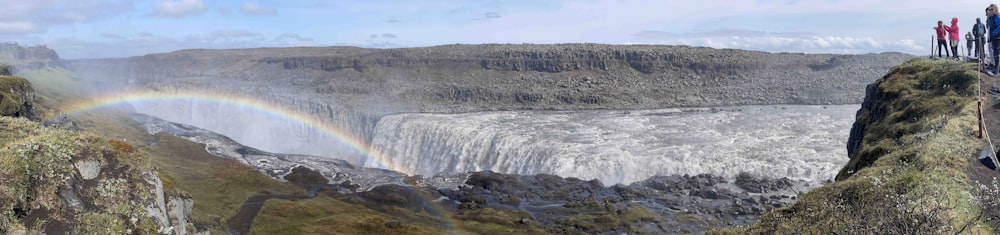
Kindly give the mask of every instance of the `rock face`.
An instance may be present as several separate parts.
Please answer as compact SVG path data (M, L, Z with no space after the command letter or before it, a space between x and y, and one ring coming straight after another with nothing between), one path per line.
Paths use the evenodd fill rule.
M191 212L193 208L193 199L174 196L166 196L163 190L163 184L158 175L153 172L145 172L141 175L146 182L154 187L154 201L145 207L146 213L151 217L158 228L158 233L163 234L170 234L183 235L195 232L188 229L189 226L194 226L191 222Z
M880 102L881 94L878 89L878 84L869 84L866 88L866 94L861 109L858 110L856 116L858 118L866 117L875 113L875 103ZM855 122L852 127L851 130L847 145L848 156L855 156L862 143L862 140L867 127L870 124L867 122Z
M0 43L0 60L5 61L15 61L19 64L16 65L25 69L38 69L52 66L52 67L65 65L64 63L55 51L42 45L27 47L14 43Z

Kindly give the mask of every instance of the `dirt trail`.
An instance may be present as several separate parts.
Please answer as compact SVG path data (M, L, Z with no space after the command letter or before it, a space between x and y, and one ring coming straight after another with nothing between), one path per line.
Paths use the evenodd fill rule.
M995 86L1000 89L1000 76L993 77L983 73L986 70L982 70L979 74L980 80L983 120L989 137L995 148L1000 142L1000 90L990 91ZM990 168L994 164L991 159L981 156L977 159L973 159L966 171L967 176L972 184L978 183L982 185L992 185L993 181L1000 177L997 171ZM992 218L990 224L995 230L1000 228L1000 211L997 210L997 205L993 205L985 201L981 201L986 207L980 208L988 213L985 216ZM984 143L983 147L988 149L989 143ZM988 153L987 149L981 153ZM985 200L993 200L992 198Z

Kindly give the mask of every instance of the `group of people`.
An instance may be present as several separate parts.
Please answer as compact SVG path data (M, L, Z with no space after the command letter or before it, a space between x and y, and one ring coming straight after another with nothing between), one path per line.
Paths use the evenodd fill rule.
M992 76L1000 75L1000 57L1000 16L1000 10L996 4L991 4L985 9L985 14L987 18L985 24L982 22L981 18L977 18L972 30L965 35L968 54L973 55L977 58L980 63L990 65L987 73ZM938 57L942 57L942 50L946 56L959 58L958 47L960 36L960 32L958 24L958 18L953 18L950 25L944 25L942 21L938 21L936 27L933 27L936 33L937 39ZM987 41L989 44L988 57L985 49ZM949 54L949 46L951 50Z

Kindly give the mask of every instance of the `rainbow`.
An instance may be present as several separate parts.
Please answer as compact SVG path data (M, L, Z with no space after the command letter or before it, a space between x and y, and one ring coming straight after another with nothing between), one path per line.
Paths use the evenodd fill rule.
M396 164L392 160L375 151L364 141L352 134L338 129L310 115L269 103L259 99L214 92L194 90L186 90L182 91L164 92L142 91L130 91L113 93L96 96L91 99L69 104L61 108L64 115L71 115L97 109L116 106L147 102L182 101L195 101L220 104L230 106L243 108L292 122L302 124L344 144L359 153L370 163L374 163L375 167L401 172L408 175L412 175L412 171Z
M63 113L68 116L94 110L122 105L147 102L182 101L196 101L214 103L244 108L305 125L347 145L361 154L370 162L374 162L376 167L401 172L408 175L412 175L409 170L393 163L391 159L387 158L370 148L368 144L348 132L342 131L310 115L272 104L259 99L214 92L194 90L185 90L183 91L162 92L146 91L128 91L99 95L87 100L69 104L61 108ZM450 233L463 233L458 221L451 217L446 209L436 203L430 196L420 192L418 193L430 208L442 215Z

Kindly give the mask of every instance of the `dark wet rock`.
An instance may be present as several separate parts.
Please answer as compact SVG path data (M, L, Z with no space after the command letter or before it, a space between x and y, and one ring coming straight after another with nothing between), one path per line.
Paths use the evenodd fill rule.
M283 178L296 185L306 189L310 189L316 186L326 184L330 181L322 175L322 174L318 172L303 166L299 166L294 168L293 168L289 174L284 176Z
M387 228L391 228L395 229L396 228L400 228L402 227L402 223L398 221L388 221L390 222L386 222L385 225Z
M776 179L762 179L753 177L746 173L742 173L737 175L735 182L736 185L745 190L749 192L756 193L761 193L789 188L794 184L790 179L786 178Z
M590 213L607 213L608 217L597 217L592 220L595 224L610 222L612 217L623 217L627 214L642 210L657 215L647 220L633 221L630 228L645 228L641 230L588 230L589 233L695 233L716 227L739 225L751 223L768 211L793 202L789 196L767 193L780 191L788 193L794 183L787 179L758 179L748 175L743 176L742 183L769 191L750 194L741 188L729 183L725 178L709 175L683 175L657 176L628 185L617 184L606 188L599 182L545 175L526 176L501 174L492 172L477 172L470 175L466 184L455 189L438 189L441 195L461 202L454 209L461 211L488 208L514 209L528 211L535 217L534 221L546 228L559 228L566 225L563 218ZM511 195L518 199L517 203L510 203ZM564 233L554 229L553 233ZM794 184L804 185L803 181ZM586 227L590 225L576 225Z

